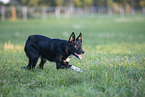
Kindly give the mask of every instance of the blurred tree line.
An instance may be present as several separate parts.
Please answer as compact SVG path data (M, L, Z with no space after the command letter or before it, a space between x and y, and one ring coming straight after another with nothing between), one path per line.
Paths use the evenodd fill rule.
M108 14L108 16L112 16L114 14L120 14L120 16L123 16L125 14L132 14L133 16L137 14L138 12L139 14L141 13L145 15L145 0L9 0L11 1L7 4L3 5L1 1L0 4L0 16L2 21L4 21L6 17L7 18L12 18L12 20L16 20L17 17L23 17L23 20L27 20L27 18L32 17L41 17L44 19L45 19L49 16L55 16L56 18L60 18L63 16L66 18L68 18L74 15L74 17L80 16L92 16L99 15Z
M110 7L125 6L123 7L128 6L136 8L140 8L145 7L145 0L11 0L10 4L18 4L28 6L34 7L41 6L57 6L59 7L64 6L71 7L69 6L74 7L90 7L95 6L100 7L104 6L102 7Z

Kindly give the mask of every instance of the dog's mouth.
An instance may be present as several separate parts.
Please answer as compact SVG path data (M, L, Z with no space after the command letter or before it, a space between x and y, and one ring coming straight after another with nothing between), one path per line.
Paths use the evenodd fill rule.
M78 59L82 59L82 55L80 54L74 53L73 55L77 57Z

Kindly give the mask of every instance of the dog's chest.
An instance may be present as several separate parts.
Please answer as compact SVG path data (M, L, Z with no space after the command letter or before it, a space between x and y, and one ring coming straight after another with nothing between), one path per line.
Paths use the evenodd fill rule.
M65 62L69 62L71 57L72 56L68 56L64 61Z

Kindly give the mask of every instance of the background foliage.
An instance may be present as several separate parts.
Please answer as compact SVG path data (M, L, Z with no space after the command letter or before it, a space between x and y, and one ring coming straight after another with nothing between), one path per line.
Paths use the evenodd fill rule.
M121 6L125 6L129 5L127 6L138 7L145 7L145 0L11 0L10 4L17 4L31 6L36 6L34 7L39 6L70 6L81 7L85 7L98 6L111 7L115 5Z

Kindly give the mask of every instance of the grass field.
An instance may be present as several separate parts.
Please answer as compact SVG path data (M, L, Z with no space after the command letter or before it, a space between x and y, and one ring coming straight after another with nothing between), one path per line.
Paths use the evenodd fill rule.
M103 17L91 18L69 19L62 19L58 20L54 19L42 20L31 20L23 22L22 20L16 21L10 21L0 22L0 96L3 97L61 97L145 97L145 17L141 16L136 17ZM34 70L20 70L21 66L26 66L28 61L23 49L26 40L29 35L34 34L40 34L48 36L52 38L61 38L67 40L69 36L73 31L78 35L81 31L83 34L83 48L86 52L81 61L76 58L72 57L69 63L82 69L83 70L82 74L72 70L55 70L55 63L48 62L45 64L44 71L37 68Z

